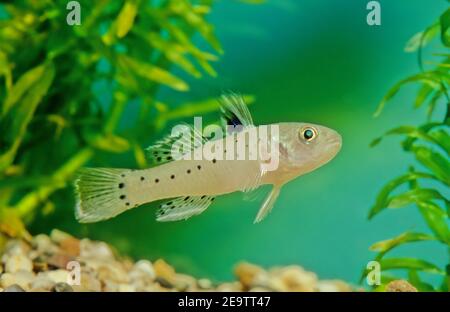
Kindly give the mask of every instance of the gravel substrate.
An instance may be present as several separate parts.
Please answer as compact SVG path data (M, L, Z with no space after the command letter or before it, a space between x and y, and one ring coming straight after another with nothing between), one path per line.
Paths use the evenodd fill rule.
M50 235L41 234L36 236L29 242L16 239L8 239L0 248L1 261L0 266L0 291L53 291L58 292L81 291L118 291L122 292L145 291L299 291L303 292L326 291L352 291L351 287L343 281L335 280L319 280L314 273L306 271L301 267L296 265L281 267L276 267L266 270L256 265L244 262L237 264L234 270L236 281L215 284L208 279L197 279L191 276L176 272L174 268L161 259L152 262L148 260L141 260L134 262L129 259L119 257L107 243L85 239L79 239L55 229Z

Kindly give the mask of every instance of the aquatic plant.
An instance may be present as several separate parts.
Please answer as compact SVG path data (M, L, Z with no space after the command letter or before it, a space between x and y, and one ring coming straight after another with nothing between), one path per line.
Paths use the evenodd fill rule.
M393 86L383 98L375 114L379 115L388 101L392 99L404 85L415 83L420 85L413 104L415 108L426 106L427 112L427 121L423 124L416 126L410 125L397 127L389 131L385 135L398 135L403 136L402 147L405 152L414 155L416 163L410 166L408 172L403 175L392 180L383 187L369 213L369 219L387 209L394 209L416 205L430 232L421 232L409 231L402 233L395 237L375 243L369 249L378 252L375 260L379 262L382 273L382 284L380 290L391 278L383 273L388 270L401 269L408 271L408 280L420 290L425 291L437 290L448 291L450 280L450 263L445 267L441 267L431 262L418 258L404 257L384 257L391 251L400 246L416 242L435 241L441 243L442 247L450 251L450 233L448 221L450 210L450 200L447 196L450 184L450 136L449 132L450 120L450 100L448 86L450 79L449 71L450 67L450 55L447 50L443 53L434 53L431 61L424 61L424 52L423 47L439 35L441 43L446 48L450 47L450 9L447 9L435 23L412 37L405 47L405 52L417 52L420 72L404 79ZM419 275L420 271L443 276L442 285L437 288L423 281ZM435 116L440 104L443 108L444 116ZM382 137L374 140L371 145L375 146L381 141Z
M66 21L68 1L40 1L22 0L0 5L0 230L14 236L27 234L22 221L29 222L39 213L48 214L74 199L70 185L75 171L89 161L109 165L115 153L133 155L136 167L147 167L143 149L150 135L164 126L170 120L215 110L218 106L216 99L206 99L196 103L186 103L173 108L159 98L158 91L162 85L178 92L189 91L188 83L171 72L171 67L177 67L194 78L204 75L217 76L211 64L224 51L214 33L214 27L206 19L212 8L213 0L176 0L144 1L136 0L114 1L81 1L81 25L69 26ZM208 43L211 51L202 50L190 39L197 33ZM128 106L137 107L138 113L126 115L126 125L119 128Z

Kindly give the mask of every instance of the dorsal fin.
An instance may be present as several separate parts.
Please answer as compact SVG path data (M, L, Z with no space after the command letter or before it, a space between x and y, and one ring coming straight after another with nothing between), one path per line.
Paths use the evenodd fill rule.
M254 126L251 114L246 105L242 96L234 93L223 94L220 98L220 104L222 115L221 120L222 118L223 127L227 130L229 130L229 126L233 126L238 131L248 127L252 127ZM235 130L230 132L236 132Z
M190 135L177 134L177 135L170 134L158 141L153 145L149 146L146 150L148 159L151 164L156 164L158 165L169 162L174 160L174 155L172 155L172 147L175 142L179 143L188 148L188 149L183 151L184 154L192 152L196 148L204 144L207 140L200 132L190 125L184 123L179 126L183 126L186 132L185 134L190 133Z

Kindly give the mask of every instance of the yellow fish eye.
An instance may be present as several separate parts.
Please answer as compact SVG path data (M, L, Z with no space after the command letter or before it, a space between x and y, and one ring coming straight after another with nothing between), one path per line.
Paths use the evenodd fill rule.
M316 129L312 127L304 127L300 132L300 138L308 143L312 141L316 138L318 134Z

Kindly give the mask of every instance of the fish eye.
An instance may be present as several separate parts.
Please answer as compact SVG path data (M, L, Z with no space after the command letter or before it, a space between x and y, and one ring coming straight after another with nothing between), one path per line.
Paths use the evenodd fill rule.
M306 127L302 129L300 133L301 137L301 139L305 140L308 143L314 140L317 136L317 130L312 127Z

